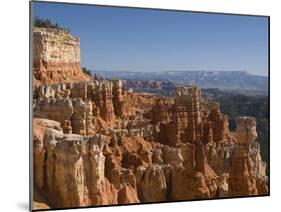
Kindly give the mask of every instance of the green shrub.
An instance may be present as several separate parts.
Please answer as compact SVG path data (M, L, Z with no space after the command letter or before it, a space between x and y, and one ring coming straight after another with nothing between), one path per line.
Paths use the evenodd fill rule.
M40 18L36 16L35 18L34 16L33 22L33 26L36 27L43 28L47 28L56 29L64 31L68 33L70 33L70 29L67 27L62 27L57 23L52 23L52 21L48 19Z
M91 71L89 69L88 71L86 67L83 67L82 69L84 73L90 76L91 78L92 76Z

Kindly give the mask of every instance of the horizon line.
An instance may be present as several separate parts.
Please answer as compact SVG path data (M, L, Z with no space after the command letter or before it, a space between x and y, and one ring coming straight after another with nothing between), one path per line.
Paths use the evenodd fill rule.
M89 70L92 72L120 72L137 73L158 73L175 72L220 72L227 73L239 72L248 74L252 76L257 76L268 77L269 72L265 75L259 74L255 74L248 71L242 70L228 70L230 71L224 70L165 70L155 71L151 70L145 71L135 70L137 71L129 70L119 70L101 69L94 69L94 70L90 68Z

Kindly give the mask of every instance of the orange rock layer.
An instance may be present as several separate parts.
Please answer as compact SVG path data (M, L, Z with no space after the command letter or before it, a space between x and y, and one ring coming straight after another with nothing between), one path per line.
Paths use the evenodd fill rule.
M129 93L122 89L122 82L118 89L109 81L63 84L48 86L41 85L35 88L33 139L35 189L44 197L44 203L52 208L112 204L125 204L147 202L156 202L178 200L203 199L236 196L242 196L268 194L268 182L266 172L266 164L261 160L259 146L255 141L256 137L255 119L251 117L242 117L237 119L237 131L229 133L227 117L220 113L218 104L206 102L201 96L199 88L195 87L180 88L184 95L180 93L181 99L177 96L175 100L150 95ZM143 105L137 104L128 105L136 101L143 101Z
M268 178L266 172L266 163L261 160L259 145L256 141L256 122L254 117L237 117L237 132L229 132L227 116L221 113L218 103L206 101L202 98L200 88L195 86L177 87L175 98L167 98L145 93L135 93L124 89L121 80L90 80L81 72L79 39L61 31L42 29L34 29L34 73L33 96L33 156L34 200L33 209L78 207L85 206L141 203L146 202L158 202L178 200L204 199L268 194Z
M38 64L34 64L33 73L34 79L33 77L34 84L45 84L58 83L62 83L80 81L89 81L90 77L83 73L83 72L80 66L80 63L68 64L70 63L57 63L41 62Z

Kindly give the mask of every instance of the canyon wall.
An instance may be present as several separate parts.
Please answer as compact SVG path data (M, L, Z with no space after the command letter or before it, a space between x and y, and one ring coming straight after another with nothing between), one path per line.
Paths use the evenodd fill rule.
M61 30L54 29L38 28L34 27L33 30L33 75L34 83L42 83L65 82L85 80L89 80L89 77L84 74L81 69L80 64L80 43L79 39L74 37L68 33Z
M84 75L80 75L79 41L66 33L64 39L59 31L35 29L37 48L34 60L35 71L34 76L37 83L33 83L33 138L34 208L57 208L102 205L123 204L184 200L263 195L268 195L268 178L266 172L266 163L262 161L259 144L255 142L257 137L256 130L256 122L254 117L237 117L237 128L235 132L229 132L227 116L221 113L219 104L205 100L202 96L200 88L196 86L183 86L175 88L176 98L170 98L144 93L135 93L124 89L122 80L85 80Z

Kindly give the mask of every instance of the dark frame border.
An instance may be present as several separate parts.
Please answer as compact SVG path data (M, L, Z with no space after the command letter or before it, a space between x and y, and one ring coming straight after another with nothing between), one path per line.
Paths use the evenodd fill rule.
M195 201L218 200L231 199L250 198L265 197L269 197L271 192L270 185L270 149L271 145L270 138L270 15L262 15L242 14L236 13L214 12L199 11L172 9L155 8L139 7L129 6L109 5L82 3L62 2L38 0L30 0L29 3L29 211L50 211L57 210L80 209L94 208L105 207L128 206L136 205L159 204L167 203L190 202ZM118 204L108 205L96 205L90 206L54 208L46 209L32 209L33 199L33 151L32 138L33 128L32 124L33 114L33 110L32 106L33 96L33 60L32 54L33 48L32 44L33 36L32 29L33 25L32 21L33 15L33 9L32 4L36 2L41 3L61 4L76 5L80 5L102 7L119 8L136 9L165 11L176 12L202 13L206 14L233 15L241 16L258 17L262 17L267 18L268 24L268 77L268 128L269 126L268 135L268 139L269 143L268 148L268 187L269 191L267 195L244 196L226 197L217 198L201 199L184 200L166 201L150 202L142 203Z

